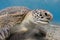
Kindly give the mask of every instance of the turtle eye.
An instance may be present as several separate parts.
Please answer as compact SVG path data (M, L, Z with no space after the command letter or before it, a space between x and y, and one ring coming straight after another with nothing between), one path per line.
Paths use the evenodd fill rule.
M46 16L49 14L45 13Z

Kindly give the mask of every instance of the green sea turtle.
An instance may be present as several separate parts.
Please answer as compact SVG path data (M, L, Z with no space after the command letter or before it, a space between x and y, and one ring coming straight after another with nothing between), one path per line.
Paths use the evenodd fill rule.
M27 8L23 7L11 7L7 8L3 10L0 11L0 16L1 14L0 19L0 26L1 30L0 34L1 32L0 37L1 40L5 40L10 34L17 33L24 33L28 31L34 31L31 29L34 29L39 26L37 25L41 25L39 27L42 25L46 25L47 24L51 21L53 17L51 13L45 10L35 9L37 10L31 10ZM45 33L44 34L45 31L44 30L40 29L43 33L44 35Z

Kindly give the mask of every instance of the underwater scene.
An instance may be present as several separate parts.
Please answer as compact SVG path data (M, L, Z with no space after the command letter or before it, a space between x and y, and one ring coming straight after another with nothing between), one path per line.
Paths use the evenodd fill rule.
M0 40L60 40L60 0L0 0Z

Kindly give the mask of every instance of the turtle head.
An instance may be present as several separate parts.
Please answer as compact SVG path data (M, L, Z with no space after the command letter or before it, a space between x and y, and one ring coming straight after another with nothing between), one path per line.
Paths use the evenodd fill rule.
M51 13L48 11L44 10L40 10L36 9L37 10L34 10L30 12L29 11L30 17L30 21L35 22L33 23L40 24L40 23L43 24L47 24L51 22L49 21L51 21L53 17Z

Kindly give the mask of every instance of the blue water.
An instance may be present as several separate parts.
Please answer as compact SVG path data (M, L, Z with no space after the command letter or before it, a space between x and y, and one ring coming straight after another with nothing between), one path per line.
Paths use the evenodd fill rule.
M60 0L0 0L0 10L1 10L7 7L14 6L26 6L31 9L38 9L36 8L40 9L44 9L50 11L53 15L54 16L53 21L54 22L60 23Z

